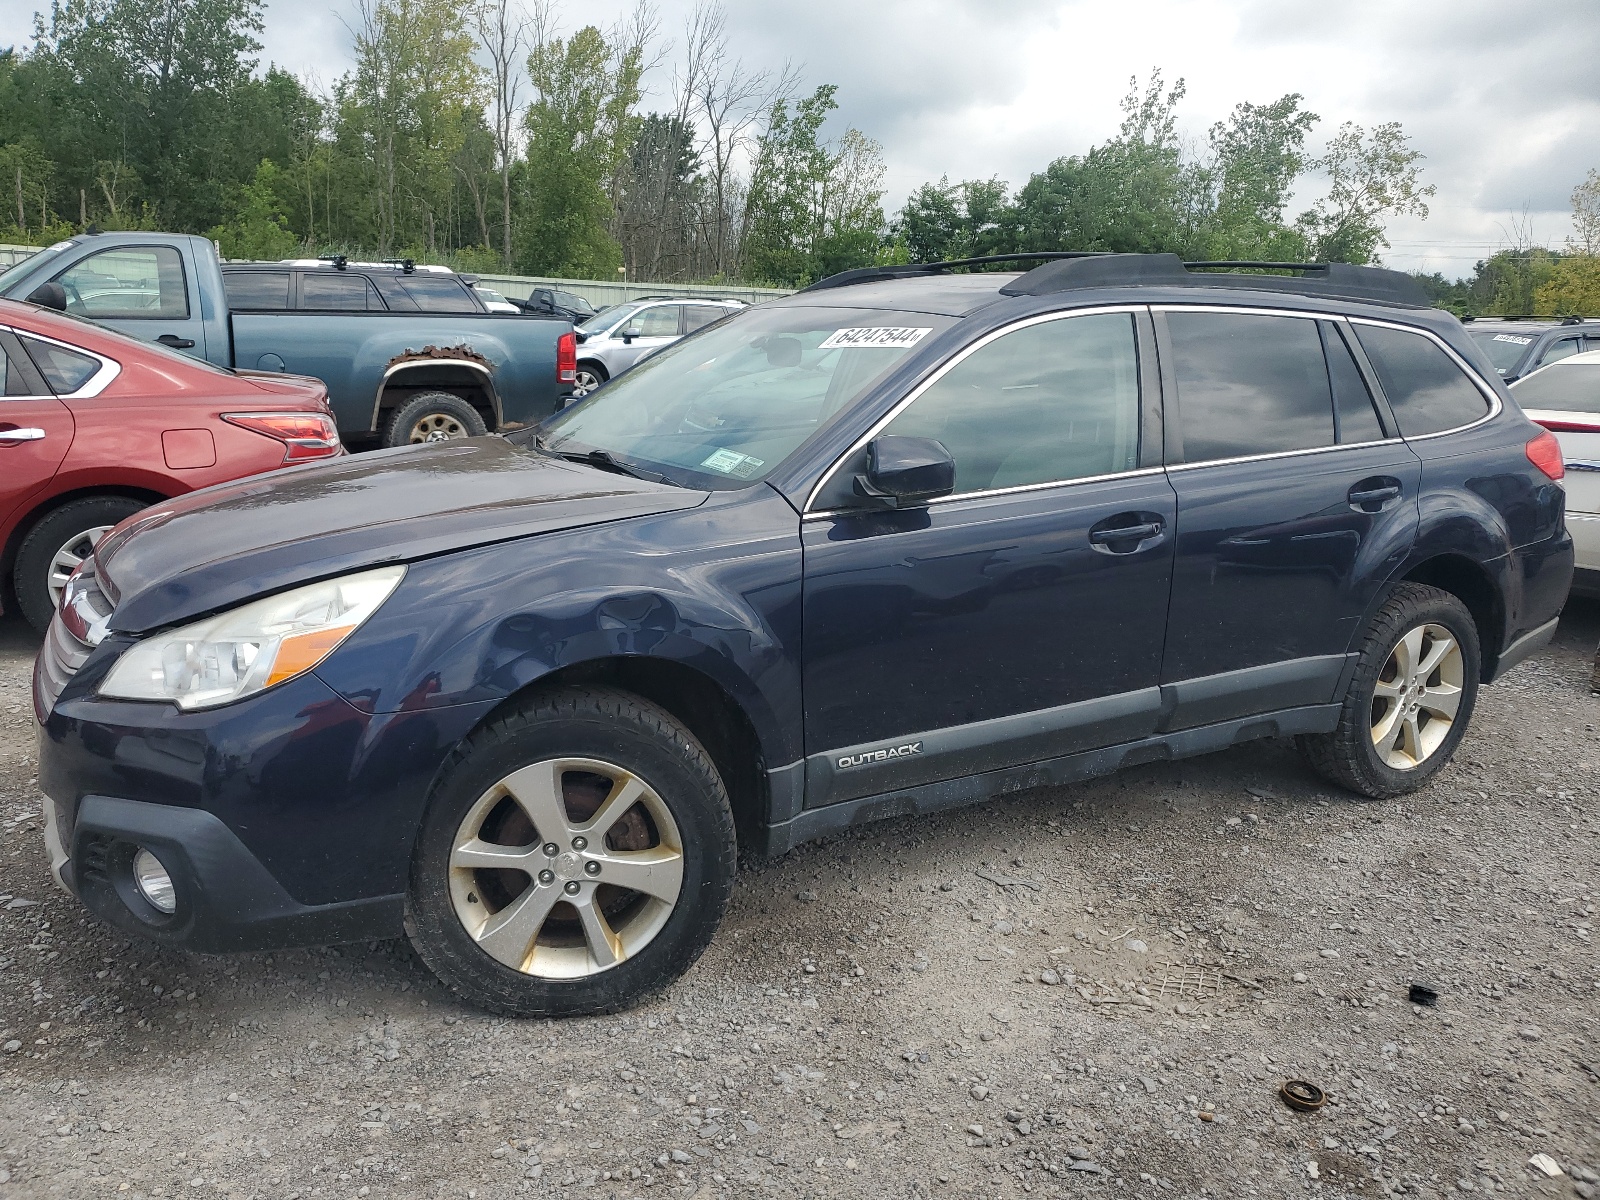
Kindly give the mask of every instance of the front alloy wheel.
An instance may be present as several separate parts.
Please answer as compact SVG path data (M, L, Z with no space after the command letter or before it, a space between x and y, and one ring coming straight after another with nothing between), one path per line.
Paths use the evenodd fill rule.
M98 543L114 526L110 525L97 525L75 534L60 547L51 558L46 583L52 607L57 608L67 583L74 572L90 554Z
M662 930L678 901L684 874L679 828L658 794L642 779L617 764L591 759L551 759L522 767L488 789L461 821L450 857L450 891L455 913L473 940L492 957L513 970L549 979L576 979L609 969L638 953Z
M576 372L574 385L572 393L573 397L583 397L600 387L605 381L594 368L585 364L580 364Z
M733 886L736 852L731 806L718 769L693 734L664 709L625 692L585 686L537 696L480 728L452 755L433 791L414 850L405 909L407 931L419 955L442 980L475 1005L510 1015L553 1017L615 1011L660 990L686 971L708 944Z

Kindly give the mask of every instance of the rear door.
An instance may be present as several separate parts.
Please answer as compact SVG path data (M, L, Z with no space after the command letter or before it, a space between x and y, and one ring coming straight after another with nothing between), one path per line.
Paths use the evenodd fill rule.
M65 290L67 311L139 339L158 343L203 359L208 357L199 281L191 277L179 246L143 243L110 247L84 256L53 277Z
M8 331L0 330L0 529L8 525L51 480L65 457L74 436L74 422L70 409L52 394L40 372L26 355L16 337Z
M1200 726L1263 712L1332 701L1350 643L1388 569L1408 552L1418 523L1419 462L1375 399L1359 349L1345 322L1282 312L1174 307L1156 313L1163 347L1168 473L1177 494L1177 547L1162 682L1173 688L1172 729Z

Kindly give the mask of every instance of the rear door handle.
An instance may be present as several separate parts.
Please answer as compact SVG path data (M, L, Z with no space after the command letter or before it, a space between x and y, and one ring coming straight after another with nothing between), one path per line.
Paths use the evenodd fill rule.
M196 344L193 339L181 338L173 334L163 334L154 340L172 349L184 349L193 348Z
M41 440L46 437L46 431L39 428L10 428L8 429L0 429L0 442L9 443L17 443Z
M1364 480L1352 487L1348 494L1348 500L1351 506L1366 511L1379 511L1393 501L1401 497L1403 489L1398 482L1380 479Z

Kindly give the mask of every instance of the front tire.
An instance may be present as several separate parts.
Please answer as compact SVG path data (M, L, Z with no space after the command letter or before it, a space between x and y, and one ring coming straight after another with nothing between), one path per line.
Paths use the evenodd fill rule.
M44 515L30 530L20 545L13 572L14 589L20 609L28 623L43 634L59 604L61 592L72 572L109 530L147 505L137 500L119 496L99 496L74 500Z
M608 380L609 376L603 367L593 361L582 361L578 363L572 395L580 398L597 389Z
M1428 585L1408 583L1397 586L1377 613L1367 634L1334 732L1300 737L1299 744L1313 768L1323 777L1362 796L1381 800L1417 790L1447 765L1465 733L1473 711L1481 672L1481 654L1476 623L1457 597Z
M487 432L487 426L481 414L466 400L459 396L444 392L425 392L412 397L392 413L384 429L382 444L387 448L444 441L483 435Z
M507 1015L550 1017L611 1012L635 1003L681 977L709 943L726 906L735 874L736 850L731 810L723 783L705 749L666 711L624 692L581 688L538 699L482 728L451 758L434 790L414 852L406 908L406 929L418 953L439 978L472 1004Z

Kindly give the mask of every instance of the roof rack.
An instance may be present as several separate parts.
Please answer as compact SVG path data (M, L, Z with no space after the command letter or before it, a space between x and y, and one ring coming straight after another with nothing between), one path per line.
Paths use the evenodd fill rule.
M1008 262L1069 259L1102 256L1107 252L1091 251L1028 252L984 256L922 264L892 264L847 270L825 278L799 290L803 293L874 282L939 274L954 268L987 265Z
M1414 277L1398 271L1339 263L1294 263L1251 261L1213 261L1185 263L1174 254L1103 254L1049 262L1026 273L999 290L1002 294L1036 296L1068 290L1122 286L1217 287L1299 293L1427 308L1433 306L1430 298ZM1297 276L1238 274L1241 270L1297 271ZM1229 272L1223 277L1212 272Z

